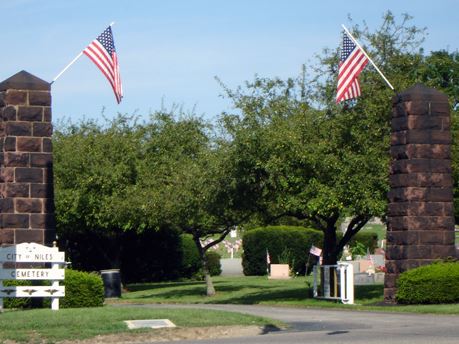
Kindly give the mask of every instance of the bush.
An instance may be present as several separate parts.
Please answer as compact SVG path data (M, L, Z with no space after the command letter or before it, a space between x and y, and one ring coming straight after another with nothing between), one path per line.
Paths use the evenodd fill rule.
M245 233L243 237L243 252L242 259L243 271L245 275L265 275L267 270L266 259L266 250L268 250L271 259L271 263L278 263L288 256L289 263L294 271L299 274L304 274L306 261L308 256L311 245L320 246L323 241L323 233L316 230L303 227L289 226L270 226L253 229ZM310 260L312 265L313 259Z
M405 272L401 274L398 280L396 298L397 302L403 304L428 304L455 303L459 302L459 263L455 262L442 262L416 268Z
M191 278L195 276L199 271L201 269L202 265L198 250L194 241L191 235L187 234L183 234L181 237L181 246L182 256L180 270L180 276L183 278Z
M104 302L104 287L102 279L98 274L66 269L65 272L65 279L63 285L65 285L65 297L61 298L60 305L61 308L99 307L102 306Z
M222 272L220 258L221 260L221 255L214 251L208 251L207 253L206 251L206 255L209 271L211 276L217 276L221 274Z

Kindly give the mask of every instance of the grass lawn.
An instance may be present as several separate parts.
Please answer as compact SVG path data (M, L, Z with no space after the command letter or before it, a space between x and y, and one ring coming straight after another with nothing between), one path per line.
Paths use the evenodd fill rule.
M459 314L459 304L447 305L386 306L382 305L383 299L383 285L381 284L355 287L355 305L344 305L338 302L313 299L311 293L312 277L299 277L288 280L270 280L265 277L214 277L213 279L217 294L212 297L205 297L206 290L204 282L197 282L153 283L128 285L128 292L124 293L121 299L115 302L130 303L207 303L240 304L257 304L302 307L338 308L361 310L372 310L398 312L433 313L450 314Z
M169 319L179 327L197 327L239 325L278 326L282 324L258 317L230 312L207 310L179 309L151 309L128 307L119 308L111 307L101 307L99 308L65 309L54 311L47 309L42 309L19 311L7 311L0 314L0 342L3 343L7 340L28 343L51 343L67 339L73 340L90 338L99 335L128 332L144 332L153 330L128 330L123 320L158 319Z

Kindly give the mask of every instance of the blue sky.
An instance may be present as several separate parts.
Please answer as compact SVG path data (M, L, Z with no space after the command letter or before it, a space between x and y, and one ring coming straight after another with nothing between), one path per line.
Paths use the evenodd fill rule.
M412 23L420 27L427 27L429 34L424 45L426 51L445 49L455 51L459 48L458 0L407 0L363 1L251 0L149 0L113 1L99 0L66 1L60 0L5 0L0 2L3 33L0 60L0 81L21 70L25 70L47 81L51 81L68 63L114 20L113 32L119 59L125 97L121 104L117 105L110 86L98 69L87 57L83 56L52 85L54 122L70 117L74 122L83 118L98 119L104 114L109 119L119 112L144 116L162 107L169 108L174 104L181 105L187 112L195 108L195 113L211 119L223 111L231 110L231 102L221 97L222 89L213 77L217 76L230 87L234 88L253 78L255 74L265 77L293 77L299 74L302 64L314 60L314 55L326 47L334 48L339 45L341 24L346 24L349 13L357 24L364 20L372 27L379 26L384 11L391 10L396 16L406 12L414 17Z

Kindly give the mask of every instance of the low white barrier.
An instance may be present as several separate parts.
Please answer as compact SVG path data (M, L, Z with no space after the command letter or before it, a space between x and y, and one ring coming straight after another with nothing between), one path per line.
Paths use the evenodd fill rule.
M333 300L340 300L345 304L354 304L354 273L352 264L344 262L338 262L338 265L315 265L313 269L314 279L313 292L314 297ZM320 276L320 283L319 280L319 274ZM320 285L320 291L318 290Z
M5 247L0 247L0 311L3 311L3 298L8 297L51 297L51 307L54 311L59 309L59 297L65 296L65 287L59 285L59 280L64 280L65 274L65 269L60 267L65 264L65 256L64 252L59 252L57 247L49 247L34 243L24 243L13 246ZM3 286L3 280L48 280L52 281L50 286ZM51 268L44 268L44 264L51 264ZM20 268L17 268L17 263L19 263Z

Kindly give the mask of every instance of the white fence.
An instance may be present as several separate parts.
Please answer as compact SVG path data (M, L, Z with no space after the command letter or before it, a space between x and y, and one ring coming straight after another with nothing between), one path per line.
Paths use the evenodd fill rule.
M64 252L59 252L57 247L49 247L34 243L24 243L13 246L5 247L0 247L0 311L3 311L3 298L8 297L17 297L21 298L28 297L51 297L51 307L54 311L59 309L59 297L65 296L65 287L59 285L59 280L64 280L65 274L65 270L62 268L65 263L65 256ZM44 286L3 286L3 280L50 280L52 285ZM51 264L51 269L44 266Z
M313 270L314 276L314 283L313 290L315 298L320 298L334 300L340 300L345 304L354 304L354 271L352 264L339 261L337 265L315 265Z

